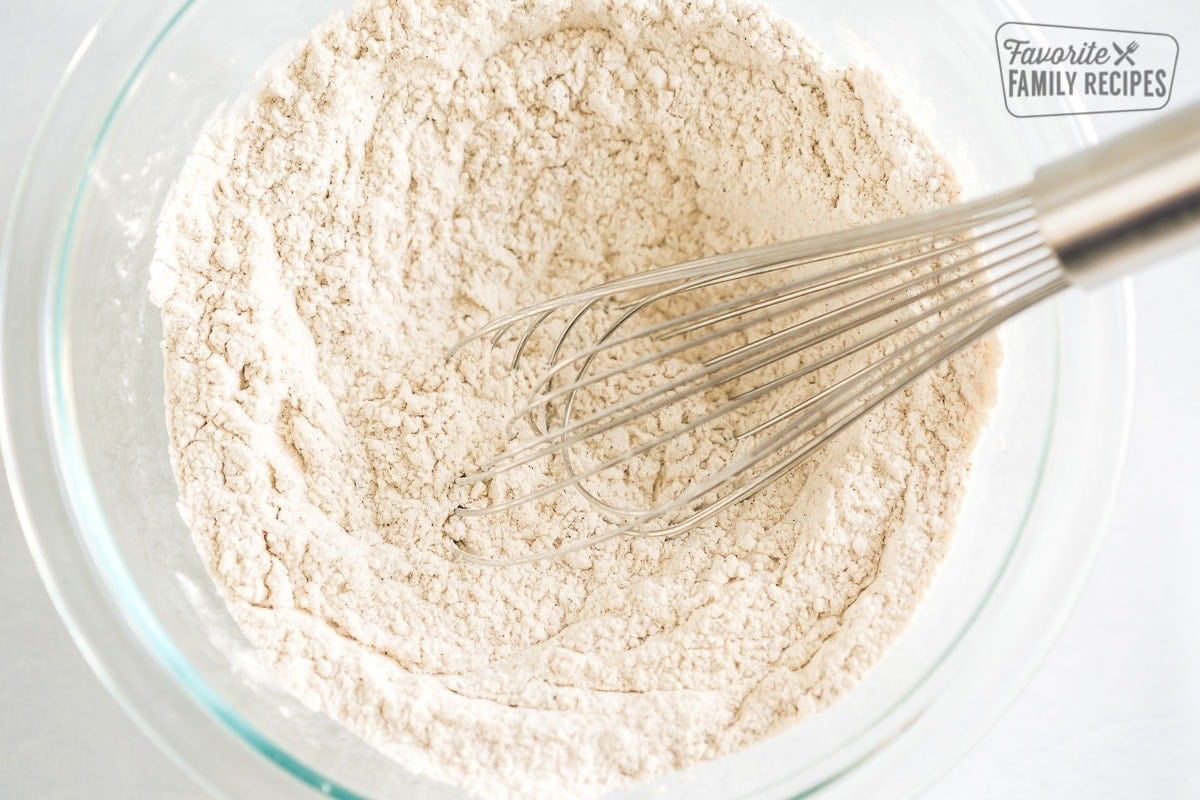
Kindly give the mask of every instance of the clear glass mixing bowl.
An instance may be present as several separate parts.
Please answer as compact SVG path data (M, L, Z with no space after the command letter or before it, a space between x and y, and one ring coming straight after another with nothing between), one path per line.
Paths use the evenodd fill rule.
M145 295L155 222L172 181L206 121L237 104L290 45L346 1L334 0L126 0L93 31L58 93L25 172L3 252L4 455L25 531L56 604L96 671L148 733L218 796L263 800L322 793L341 798L454 798L459 792L409 775L337 726L275 689L223 607L178 517L164 423L159 317ZM836 707L754 748L619 795L742 798L909 796L933 779L971 744L1020 688L1065 618L1093 558L1117 479L1131 407L1131 316L1125 287L1084 294L1075 291L1021 318L1002 332L1006 351L1000 404L983 443L956 546L914 623L864 683ZM1035 165L1084 144L1091 134L1080 118L1017 120L1007 117L997 84L993 32L1005 20L1026 18L1020 9L994 1L971 5L842 0L836 3L776 3L839 62L855 57L876 63L912 95L915 112L959 162L973 194L1025 180Z

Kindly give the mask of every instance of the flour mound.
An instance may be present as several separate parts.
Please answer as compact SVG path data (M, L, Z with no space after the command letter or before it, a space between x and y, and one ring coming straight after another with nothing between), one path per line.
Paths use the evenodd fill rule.
M613 541L557 561L504 569L473 568L455 559L447 542L465 532L453 509L467 498L454 479L495 452L525 388L507 372L507 353L483 347L448 362L446 348L495 315L582 285L660 265L897 216L954 201L958 187L948 164L871 71L833 68L795 29L764 9L743 3L630 0L374 0L320 28L268 82L242 118L218 123L189 162L161 222L151 292L164 317L168 420L183 512L202 556L245 634L283 686L407 768L490 798L584 798L736 750L833 703L875 663L911 617L948 545L972 451L994 391L995 355L990 343L977 347L885 405L783 481L703 529L671 541ZM607 524L571 493L490 521L482 538L498 547L532 547L601 531Z

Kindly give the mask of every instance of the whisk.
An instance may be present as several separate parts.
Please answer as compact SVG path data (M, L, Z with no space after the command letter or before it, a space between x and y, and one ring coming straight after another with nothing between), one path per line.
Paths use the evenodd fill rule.
M577 492L606 522L601 532L504 557L486 557L455 541L459 556L474 563L504 566L558 556L620 536L660 538L679 536L776 483L862 417L1012 317L1072 286L1093 287L1200 240L1200 106L1194 106L1100 146L1041 169L1029 185L990 197L900 220L663 267L557 297L496 319L455 348L490 338L494 347L513 340L512 369L529 370L533 350L550 352L545 364L531 369L532 391L513 417L530 429L492 459L459 479L478 490L456 513L466 517L502 513L567 492ZM705 436L708 469L680 480L679 452L691 452L699 435ZM604 495L603 487L642 482L643 503L621 503ZM533 464L553 465L535 488L509 477ZM681 489L664 497L658 490L665 474Z

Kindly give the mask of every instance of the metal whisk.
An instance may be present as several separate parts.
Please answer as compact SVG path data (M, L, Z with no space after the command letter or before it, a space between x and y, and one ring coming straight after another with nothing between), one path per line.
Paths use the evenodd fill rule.
M507 558L485 558L456 542L460 555L471 562L503 566L557 556L619 536L658 538L680 535L777 482L860 418L1015 315L1073 285L1094 286L1200 240L1200 105L1040 170L1028 186L916 217L650 270L562 296L498 318L463 342L515 340L512 368L520 370L534 350L550 353L514 419L527 422L530 435L515 438L503 452L459 480L483 497L456 512L467 517L504 512L575 491L609 522L602 532ZM537 463L552 463L551 480L513 492L506 488L513 473ZM708 467L699 474L680 476L679 452L701 457ZM642 503L619 502L603 493L616 485L641 496ZM664 497L659 490L663 483L684 488Z

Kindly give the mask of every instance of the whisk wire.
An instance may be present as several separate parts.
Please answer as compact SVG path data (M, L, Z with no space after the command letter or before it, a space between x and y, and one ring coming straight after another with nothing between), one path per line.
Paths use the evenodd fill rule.
M710 310L704 309L670 320L639 329L614 339L610 328L595 344L576 353L568 360L563 360L549 368L532 392L533 398L517 412L515 416L521 416L535 406L561 398L572 390L601 382L617 375L684 352L728 335L745 331L767 320L804 307L790 304L770 316L747 317L732 327L710 331L706 334L603 372L594 373L587 378L543 394L538 392L574 363L643 338L657 336L677 325L705 315ZM797 325L819 324L828 320L830 316L859 308L868 303L880 299L877 295L840 309L835 309L818 319L808 320ZM935 274L935 278L974 262L995 255L999 247L950 265ZM760 297L770 297L777 293L779 289L764 289L751 297L756 300ZM719 305L719 309L735 308L742 300L735 299ZM1023 220L1019 223L1004 227L1003 231L1015 230L1018 224L1027 224L1030 220ZM1031 229L1017 241L1025 241L1037 234ZM612 327L618 327L630 317L624 316ZM781 338L788 332L777 332L772 338ZM744 350L737 350L739 356L746 354ZM791 291L790 283L782 290ZM556 347L556 353L561 352L561 347ZM879 274L868 277L883 277Z
M468 518L507 512L570 489L610 523L601 532L514 557L490 558L469 551L461 541L452 545L471 563L505 566L564 555L618 537L667 538L687 532L762 491L931 368L971 345L1007 319L1068 285L1056 257L1040 237L1032 204L1021 191L1016 192L907 220L785 245L777 245L660 268L562 296L498 319L457 346L490 336L496 346L519 326L512 363L515 370L530 352L536 332L566 312L549 342L547 364L513 418L527 420L532 433L457 481L474 486L539 461L558 465L562 473L539 486L456 511ZM590 487L590 481L693 432L719 423L724 417L734 421L727 459L668 499L649 498L645 507L622 508ZM734 387L712 406L680 416L665 428L651 426L591 461L577 461L577 450L680 404L701 400L724 387ZM577 414L583 392L649 371L649 386ZM701 307L633 326L653 308L685 296L695 296ZM616 314L590 342L572 349L571 340L585 334L584 320L595 314ZM705 304L701 292L738 281L750 281L751 289ZM796 396L743 426L737 421L771 398L789 398ZM664 377L657 366L672 358L695 364L676 376ZM787 388L805 381L815 389L808 393ZM776 273L785 276L769 285L753 285ZM599 357L616 359L597 368Z
M1057 269L1054 258L1046 258L1037 263L1049 268L1009 290L1006 294L1040 283L1037 289L1017 299L974 323L958 337L912 364L895 384L848 415L825 427L821 433L749 482L701 509L685 521L652 532L638 531L641 526L685 508L730 480L735 475L744 473L794 440L796 433L807 426L809 419L797 420L765 442L762 447L726 467L669 505L649 511L596 535L579 539L553 549L510 558L489 558L479 556L464 549L458 541L453 543L461 558L473 564L496 567L513 566L563 556L627 535L643 538L667 538L683 534L733 505L753 497L830 442L839 433L920 378L928 368L949 358L973 344L1008 319L1064 289L1069 284ZM575 485L569 481L564 481L560 489ZM464 515L476 511L463 509ZM827 410L822 413L827 416L834 413Z
M1039 258L1019 268L1016 272L988 281L965 294L950 298L924 311L917 317L904 321L873 336L731 398L728 403L660 436L642 443L578 475L574 475L531 493L478 511L464 510L465 516L509 509L562 490L579 481L596 475L742 408L751 402L842 359L892 338L900 331L937 316L967 299L992 293L1014 274L1046 265L1045 247L1038 245L1021 250L1021 255L1043 252ZM459 478L460 483L467 484L489 479L501 472L535 462L600 435L611 429L677 402L681 396L669 394L671 383L661 389L650 390L578 421L570 422L568 414L563 425L507 452L489 464L489 469ZM739 378L765 363L777 363L778 357L741 366L732 374L712 377L699 387L707 390L720 383ZM816 339L790 345L788 356L808 349L816 343ZM756 428L737 435L744 439L774 424L774 420L768 420ZM944 331L935 329L905 347L925 341L932 335L944 335ZM589 426L607 419L618 412L623 412L598 429ZM644 400L662 394L644 407L635 407L638 400ZM1011 289L995 298L988 297L984 305L1009 294ZM877 368L877 362L873 362L859 372ZM847 323L850 331L860 325ZM974 276L966 275L955 280L961 281ZM699 393L694 387L687 394ZM1017 288L1024 288L1028 283L1022 282Z
M903 298L863 318L853 318L826 332L797 342L794 338L828 319L814 318L787 330L787 336L772 335L754 343L762 346L739 352L744 361L731 370L722 370L717 363L704 363L700 369L599 410L582 419L564 423L559 427L510 450L488 464L479 472L460 479L464 484L493 477L503 464L505 469L522 466L546 457L563 446L577 444L598 434L590 427L609 418L609 427L625 424L641 416L658 411L683 399L706 392L722 384L745 377L784 358L797 354L870 323L977 276L967 273L941 286L933 286L915 297ZM648 365L664 356L690 349L696 345L686 343L579 380L541 396L521 407L516 416L522 416L554 400L567 397L582 389L637 367ZM937 315L965 298L961 296L948 300L850 347L824 357L790 377L795 380L848 356L893 337L902 330ZM746 396L748 402L787 382L781 380L733 397L729 401L734 403ZM1020 250L1013 258L1037 252L1042 246L1035 243ZM723 407L723 413L700 418L706 422L741 407L743 404ZM789 344L782 350L769 351L774 338ZM990 290L994 282L972 291L971 296ZM885 292L865 299L874 302L895 292ZM712 331L704 336L705 341L727 335ZM829 312L833 318L851 309L847 307ZM959 267L960 263L941 268L940 274ZM689 432L698 426L681 429L679 433Z

